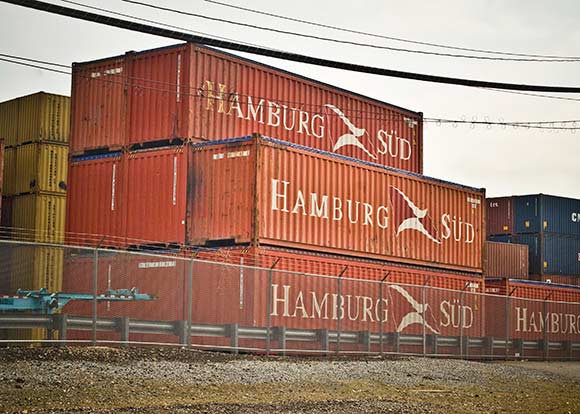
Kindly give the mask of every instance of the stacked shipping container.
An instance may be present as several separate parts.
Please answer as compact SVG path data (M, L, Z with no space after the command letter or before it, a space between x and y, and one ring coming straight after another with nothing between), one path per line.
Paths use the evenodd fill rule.
M4 166L5 184L3 188L2 219L2 231L4 235L11 233L15 238L44 243L60 243L64 242L65 205L66 182L67 178L70 101L67 97L40 92L31 95L11 100L0 104L0 136L5 136L7 145L4 158ZM44 287L50 290L61 290L63 253L49 247L11 249L12 263L17 263L10 273L10 280L2 280L3 291L14 291L18 288L33 289Z
M542 280L548 280L552 276L556 276L572 284L578 283L576 278L580 278L580 200L551 196L541 194L539 195L506 197L488 200L488 215L494 222L488 226L489 231L488 236L489 240L527 245L529 249L529 271L532 278Z
M122 56L74 65L72 91L73 106L71 154L82 155L92 150L109 151L126 147L157 146L177 141L209 141L260 133L305 146L418 173L422 173L422 114L401 108L230 54L194 44L183 44L138 53L130 52Z

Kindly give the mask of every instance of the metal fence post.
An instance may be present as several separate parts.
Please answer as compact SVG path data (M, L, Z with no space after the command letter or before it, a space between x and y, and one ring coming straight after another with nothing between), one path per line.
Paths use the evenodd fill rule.
M97 306L98 284L98 272L99 248L98 245L95 249L94 254L93 282L93 290L92 313L92 345L95 346L97 341Z
M423 349L423 356L426 356L426 315L424 315L422 319L422 323ZM426 306L426 289L428 284L431 277L432 276L428 276L427 278L426 276L424 283L422 287L422 302L423 306Z
M463 331L463 324L464 326L463 315L464 311L463 306L463 300L464 294L466 290L469 286L471 282L466 282L466 283L460 294L459 313L460 336L460 343L459 341L460 349L460 356L462 360L464 356ZM466 347L467 351L469 347L469 343L468 342Z
M277 258L273 264L268 271L268 285L266 311L267 312L266 319L267 323L266 332L266 354L269 355L271 347L271 316L272 298L273 272L276 265L277 265L281 258Z
M511 297L518 287L516 285L511 291L506 298L506 319L505 324L506 328L505 345L505 356L507 359L509 352L508 353L509 348L510 328L511 322Z
M543 324L544 327L543 332L543 356L544 360L547 360L549 356L549 344L548 329L548 325L550 322L550 318L547 317L547 302L551 297L553 292L550 292L545 298L543 302L543 317L545 322Z
M336 354L340 354L341 334L341 320L343 315L341 315L341 311L343 303L342 304L341 290L341 286L342 278L348 267L346 265L338 276L337 283L337 323L336 350Z
M379 317L379 333L380 353L381 357L384 352L383 328L383 315L384 311L383 296L383 292L384 284L385 280L389 277L391 272L389 270L380 282L379 301L380 312Z
M187 347L191 347L191 337L192 321L193 303L192 305L193 299L193 283L194 261L193 256L190 261L190 266L188 278L188 285L187 290L188 298L187 313L188 311L187 318L187 342L186 340Z

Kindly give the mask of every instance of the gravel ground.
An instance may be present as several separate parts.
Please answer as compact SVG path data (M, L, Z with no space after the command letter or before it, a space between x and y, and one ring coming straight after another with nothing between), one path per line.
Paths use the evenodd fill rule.
M101 414L150 413L342 413L424 412L429 413L547 412L580 413L580 363L492 363L414 358L396 359L310 359L272 358L180 350L154 349L72 348L0 348L0 413L97 413Z

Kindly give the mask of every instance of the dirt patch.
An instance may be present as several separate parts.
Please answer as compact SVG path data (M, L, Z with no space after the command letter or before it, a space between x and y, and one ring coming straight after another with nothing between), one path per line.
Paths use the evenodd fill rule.
M453 360L409 359L391 360L371 359L341 360L270 358L175 350L90 348L43 348L39 349L0 349L0 413L63 413L127 414L132 413L162 414L221 413L389 413L451 413L540 413L545 412L580 413L580 382L576 376L561 375L558 364L568 368L567 363L479 363ZM572 363L569 370L577 373L578 363Z

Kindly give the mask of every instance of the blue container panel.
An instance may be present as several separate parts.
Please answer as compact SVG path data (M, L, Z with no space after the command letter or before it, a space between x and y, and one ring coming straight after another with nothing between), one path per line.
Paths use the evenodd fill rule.
M509 236L509 242L528 245L529 251L529 270L530 274L543 275L555 275L580 276L580 236L553 234L522 234L518 235Z
M567 198L544 195L532 195L528 196L519 196L515 197L514 227L516 233L556 233L580 235L580 200Z

